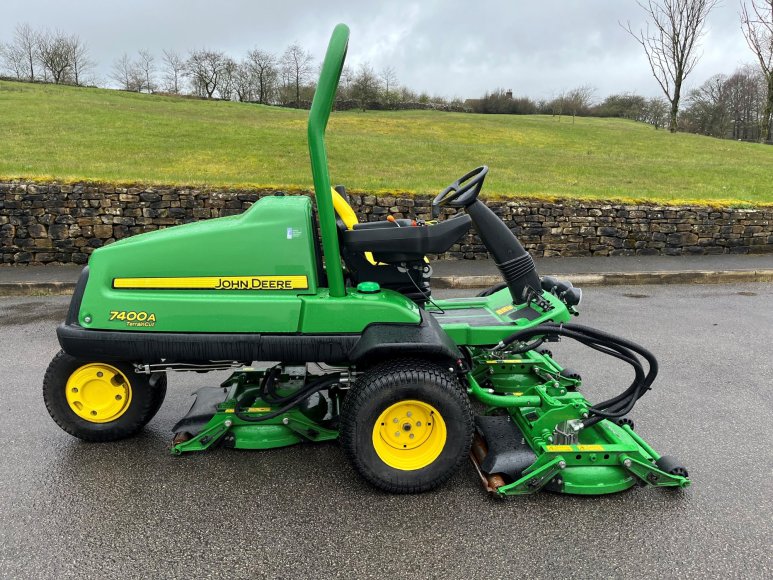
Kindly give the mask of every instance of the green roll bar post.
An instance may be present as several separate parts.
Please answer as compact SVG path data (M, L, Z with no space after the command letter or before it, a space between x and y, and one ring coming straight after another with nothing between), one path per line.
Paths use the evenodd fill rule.
M324 60L308 119L308 140L314 186L330 297L342 297L346 295L339 246L338 235L331 191L331 187L325 143L325 131L334 101L347 50L350 29L344 24L338 24L333 31Z

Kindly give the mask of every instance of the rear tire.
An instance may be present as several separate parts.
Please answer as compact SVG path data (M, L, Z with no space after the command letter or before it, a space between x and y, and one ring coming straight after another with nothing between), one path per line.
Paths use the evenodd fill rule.
M165 377L151 388L148 376L136 374L130 365L122 363L102 363L80 360L60 351L52 360L46 372L43 385L43 395L47 410L55 422L66 432L85 441L102 442L118 440L134 435L151 420L162 404L166 390Z
M396 493L417 493L431 490L445 483L458 469L469 453L473 432L473 416L469 400L454 374L436 363L419 359L396 359L376 365L363 374L352 387L345 400L341 415L340 438L347 456L358 473L371 484L385 491Z

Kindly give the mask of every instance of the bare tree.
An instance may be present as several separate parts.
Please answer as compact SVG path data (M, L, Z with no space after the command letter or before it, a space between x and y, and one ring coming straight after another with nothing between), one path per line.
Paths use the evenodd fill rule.
M277 63L276 57L272 53L257 49L250 50L247 56L247 63L254 86L255 94L259 103L265 104L271 102L276 86L278 76Z
M670 108L670 103L662 98L655 97L648 100L645 109L645 121L654 126L656 130L662 127L666 127Z
M369 102L377 101L380 87L380 79L368 63L362 63L359 67L357 72L352 82L351 90L352 98L360 102L360 107L365 111Z
M746 64L738 70L726 80L723 87L726 99L727 116L732 121L732 138L748 140L753 139L760 140L764 127L765 108L767 103L768 89L767 81L761 71Z
M52 32L48 31L39 35L39 50L38 55L40 63L43 67L44 71L50 74L54 83L63 83L70 82L72 71L72 51L70 38L57 30Z
M313 59L310 53L306 52L298 43L294 43L287 48L282 57L281 62L284 77L289 86L293 87L296 106L300 106L300 98L301 86L306 83L312 70Z
M677 118L683 83L695 66L699 57L696 51L697 46L704 32L704 26L707 16L719 0L648 0L646 4L642 2L637 2L645 12L648 19L645 29L634 32L629 21L624 27L643 48L649 62L652 73L671 105L669 129L674 133L677 129Z
M117 82L120 87L124 90L137 92L141 92L145 84L143 73L138 64L130 60L127 54L124 53L121 57L114 62L110 77Z
M234 72L232 81L233 91L238 101L243 102L255 101L255 81L253 72L248 61L245 60L237 64Z
M178 95L181 91L182 78L185 70L185 61L179 54L172 50L163 50L163 57L165 90Z
M10 43L0 44L0 61L2 64L2 70L12 75L18 80L29 80L28 76L29 71L26 67L25 55L16 44Z
M218 92L221 99L228 100L232 100L234 95L236 83L238 79L238 73L239 65L231 58L226 56L221 77L221 82L219 83Z
M39 59L40 33L36 31L27 23L20 23L15 27L14 36L14 44L16 52L24 61L27 73L25 76L29 80L34 82L35 78L35 65Z
M760 141L773 140L773 129L772 125L773 119L773 0L749 0L741 3L741 19L743 32L749 46L756 55L767 86L767 96L760 126Z
M95 63L90 57L88 50L87 44L76 35L69 36L69 45L72 75L74 84L81 85L86 82L85 75L94 68Z
M148 93L152 93L156 90L155 75L155 57L148 49L140 49L138 52L139 58L136 65L142 75L143 81L143 87Z
M729 131L731 121L728 112L728 104L727 77L721 73L711 77L698 88L689 92L686 101L688 105L681 120L686 122L690 125L689 130L705 135L724 138Z
M384 89L384 95L386 103L389 104L391 100L390 95L390 88L394 89L397 82L397 77L395 69L390 66L386 66L380 73L380 78L383 83Z
M587 84L573 89L565 93L561 97L563 100L563 104L571 114L573 124L577 115L587 113L593 103L595 93L595 89Z
M213 98L216 92L220 89L229 59L223 52L203 49L191 52L186 65L186 74L191 79L191 83L196 94L208 98Z

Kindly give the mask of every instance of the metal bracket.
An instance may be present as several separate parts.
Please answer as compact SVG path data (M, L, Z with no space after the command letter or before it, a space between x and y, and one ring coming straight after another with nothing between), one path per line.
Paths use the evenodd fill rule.
M628 455L620 455L620 463L630 472L642 481L648 485L670 487L676 487L683 488L690 485L690 480L684 477L667 473L659 469L654 465L635 458Z
M190 451L199 451L208 449L223 437L230 429L233 423L230 419L218 423L204 430L191 439L173 445L171 451L173 455L180 455L185 452Z
M533 493L539 490L547 484L566 467L566 463L563 458L559 454L544 464L512 483L501 487L497 489L497 493L504 495L524 495ZM542 461L542 457L550 457L544 454L532 467L536 466Z

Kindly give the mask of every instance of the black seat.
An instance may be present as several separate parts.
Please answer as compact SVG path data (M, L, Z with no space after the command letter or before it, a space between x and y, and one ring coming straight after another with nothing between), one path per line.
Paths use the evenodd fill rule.
M412 225L411 220L382 221L355 225L353 229L342 231L341 242L349 252L372 252L375 260L386 263L397 263L417 261L423 261L425 254L443 254L471 228L471 218L465 214L444 221L429 225Z
M334 204L338 217L337 222L341 254L345 264L348 284L355 286L364 281L376 282L383 288L399 292L420 305L425 304L431 294L430 281L432 270L424 254L445 252L470 229L471 221L466 214L437 224L421 225L410 219L393 219L381 221L359 223L356 215L349 204L345 189L338 185L334 189Z

